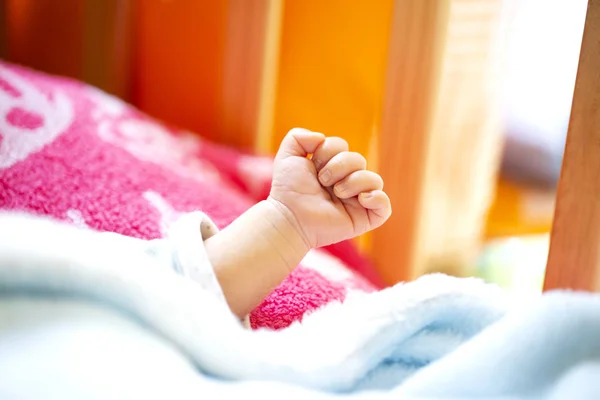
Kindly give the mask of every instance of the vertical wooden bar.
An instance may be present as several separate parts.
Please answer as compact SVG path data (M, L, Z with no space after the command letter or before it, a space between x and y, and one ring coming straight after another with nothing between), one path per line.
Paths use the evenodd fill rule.
M582 42L567 139L558 190L544 290L563 288L592 291L600 290L600 0L589 0Z
M168 1L160 0L140 0L135 2L135 44L134 59L135 71L134 76L133 101L136 106L156 117L194 131L214 140L219 140L219 124L223 79L223 64L229 1L209 1L187 0Z
M131 70L131 62L133 27L133 0L107 0L100 2L93 0L85 0L84 6L82 79L88 83L126 100L130 100Z
M24 0L3 0L6 24L1 26L7 33L6 60L49 73L71 77L80 80L127 99L129 95L132 11L133 0L46 0L42 1Z
M384 177L394 212L389 222L373 233L372 254L377 266L385 281L390 284L409 279L430 271L440 271L461 275L472 261L478 246L493 191L502 143L498 117L494 112L498 95L492 85L495 61L492 56L501 10L501 1L495 0L396 0L390 45L382 130L379 148L380 173Z
M283 0L233 0L213 1L181 0L177 1L145 0L136 2L135 75L134 103L143 110L164 120L194 131L214 141L240 149L264 151L268 146L273 122L275 87L277 76L279 41Z
M12 62L21 64L50 73L76 78L81 78L81 65L83 44L84 2L80 0L6 0L8 38L7 49L7 60Z
M273 122L273 112L278 61L280 31L284 0L229 0L229 4L224 51L223 70L223 85L220 109L219 141L241 149L264 152L269 142L269 135Z
M281 47L281 37L282 33L283 17L285 9L283 0L269 0L269 6L266 21L266 31L264 44L262 73L260 77L261 83L259 95L260 97L254 147L255 152L264 154L268 154L271 147L271 142L275 121L275 110L277 86L279 74L279 66Z
M389 221L373 234L373 258L383 279L390 284L410 278L414 268L419 226L419 215L422 211L422 187L428 138L431 109L435 100L444 42L449 4L445 0L441 9L436 2L426 1L396 1L392 26L385 94L382 130L379 149L380 173L387 183L386 190L392 201L393 214Z
M5 59L7 55L7 40L8 36L7 25L7 0L0 0L0 59Z

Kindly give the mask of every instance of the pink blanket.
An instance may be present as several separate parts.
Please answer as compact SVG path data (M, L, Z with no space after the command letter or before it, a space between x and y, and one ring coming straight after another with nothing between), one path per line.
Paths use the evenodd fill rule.
M219 227L224 227L268 192L271 170L271 160L247 155L204 141L196 135L161 124L121 101L100 91L77 82L49 76L0 62L0 208L27 211L69 221L80 226L147 239L161 237L167 227L180 213L200 209L209 215ZM304 314L332 301L342 301L351 290L371 291L376 287L376 276L368 262L359 254L351 243L346 242L311 252L295 272L253 312L250 319L253 327L282 328L301 318Z

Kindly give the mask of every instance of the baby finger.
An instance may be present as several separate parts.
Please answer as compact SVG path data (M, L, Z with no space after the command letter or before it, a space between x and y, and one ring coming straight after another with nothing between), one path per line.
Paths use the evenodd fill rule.
M334 185L334 194L341 199L347 199L358 195L363 192L370 192L374 190L379 190L383 189L383 181L380 175L374 172L366 170L362 170L352 173L338 183Z

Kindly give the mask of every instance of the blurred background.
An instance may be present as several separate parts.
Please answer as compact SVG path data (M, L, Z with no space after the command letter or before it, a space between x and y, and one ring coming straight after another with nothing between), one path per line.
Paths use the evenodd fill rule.
M125 100L154 117L196 133L212 141L247 152L272 155L286 131L296 125L346 138L353 149L367 154L371 166L383 175L394 206L394 216L384 228L358 241L362 250L370 255L387 284L433 271L480 276L524 295L540 292L543 280L557 184L568 123L586 6L586 0L376 0L1 0L0 5L0 55L4 60L92 84Z

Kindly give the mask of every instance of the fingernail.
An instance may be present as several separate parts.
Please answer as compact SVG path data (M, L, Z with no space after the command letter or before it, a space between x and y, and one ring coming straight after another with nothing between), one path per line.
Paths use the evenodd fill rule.
M339 184L335 186L335 191L340 194L343 194L346 190L346 184Z
M321 183L325 184L329 183L329 182L331 178L331 172L327 169L323 170L322 169L320 176Z
M363 198L368 198L372 197L372 192L366 192L362 193Z

